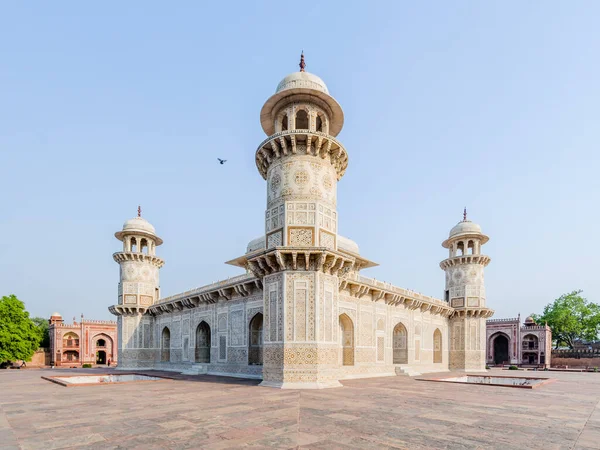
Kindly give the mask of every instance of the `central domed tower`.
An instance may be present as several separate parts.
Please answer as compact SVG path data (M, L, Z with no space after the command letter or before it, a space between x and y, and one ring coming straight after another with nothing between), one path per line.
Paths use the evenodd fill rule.
M262 128L269 137L260 144L256 153L256 165L261 175L267 182L267 206L265 214L265 240L267 249L279 246L308 247L322 247L337 250L337 182L344 175L348 162L346 150L335 138L342 128L344 119L342 109L336 100L330 96L325 83L317 76L304 71L304 58L302 54L299 71L286 76L279 84L274 95L267 100L261 111L260 117Z
M257 147L256 160L258 171L267 183L264 239L254 240L247 255L231 262L252 272L262 282L264 319L263 385L284 388L317 388L338 386L340 349L338 338L338 315L339 277L354 273L369 262L338 248L337 184L347 168L348 158L345 147L335 138L342 129L344 118L342 109L319 77L305 71L305 62L302 54L299 71L286 76L278 85L275 93L265 102L260 115L261 125L268 137Z

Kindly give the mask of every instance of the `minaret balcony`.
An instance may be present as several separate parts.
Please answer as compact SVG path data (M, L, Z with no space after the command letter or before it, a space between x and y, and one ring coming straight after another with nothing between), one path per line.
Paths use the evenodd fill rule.
M297 155L308 155L324 159L329 158L329 160L336 170L338 182L343 176L348 165L348 156L346 151L342 144L332 136L322 132L306 130L288 130L272 134L260 144L256 152L256 165L262 177L266 180L269 167L272 161L286 156Z
M143 306L131 305L113 305L108 308L110 312L114 315L119 316L130 316L143 315L148 311L148 307Z
M117 252L113 254L113 259L118 263L129 261L148 262L160 268L164 265L164 260L160 258L155 255L150 255L145 253L137 252Z
M480 255L462 255L449 258L440 262L440 267L445 270L453 266L467 264L479 264L485 267L490 263L491 259L489 256L478 254Z
M464 308L455 308L454 312L450 318L452 319L461 318L484 318L486 319L493 316L494 310L484 307L466 307Z

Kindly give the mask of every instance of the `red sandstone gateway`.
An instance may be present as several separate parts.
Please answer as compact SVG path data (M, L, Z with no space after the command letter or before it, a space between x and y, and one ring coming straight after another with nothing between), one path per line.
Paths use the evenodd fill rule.
M51 315L49 322L50 348L50 364L54 366L80 367L84 364L103 365L110 361L113 366L117 363L118 338L117 334L117 322L111 321L85 320L82 314L80 322L76 322L74 317L72 324L65 324L61 315L56 312Z

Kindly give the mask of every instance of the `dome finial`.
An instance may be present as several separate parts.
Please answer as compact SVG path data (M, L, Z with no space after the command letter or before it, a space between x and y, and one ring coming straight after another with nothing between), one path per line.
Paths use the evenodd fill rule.
M463 222L466 222L467 220L467 210L465 206L463 213Z
M303 50L302 49L301 57L299 65L300 69L300 72L305 72L305 68L306 66L304 58Z
M138 208L137 213L138 217L141 217L141 205L138 205Z

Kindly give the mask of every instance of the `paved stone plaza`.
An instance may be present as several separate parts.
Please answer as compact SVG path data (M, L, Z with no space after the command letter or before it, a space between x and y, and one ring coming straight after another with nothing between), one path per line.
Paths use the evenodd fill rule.
M487 449L491 448L584 449L600 448L600 374L540 372L527 374L556 377L558 381L534 390L484 386L453 385L419 381L405 376L346 380L343 388L307 391L276 389L256 386L260 381L208 376L179 376L174 380L128 384L66 388L41 379L42 376L73 375L86 372L99 374L99 370L6 370L0 371L0 449L52 449L78 447L103 449L132 448L147 449L271 447L278 448L409 448Z

